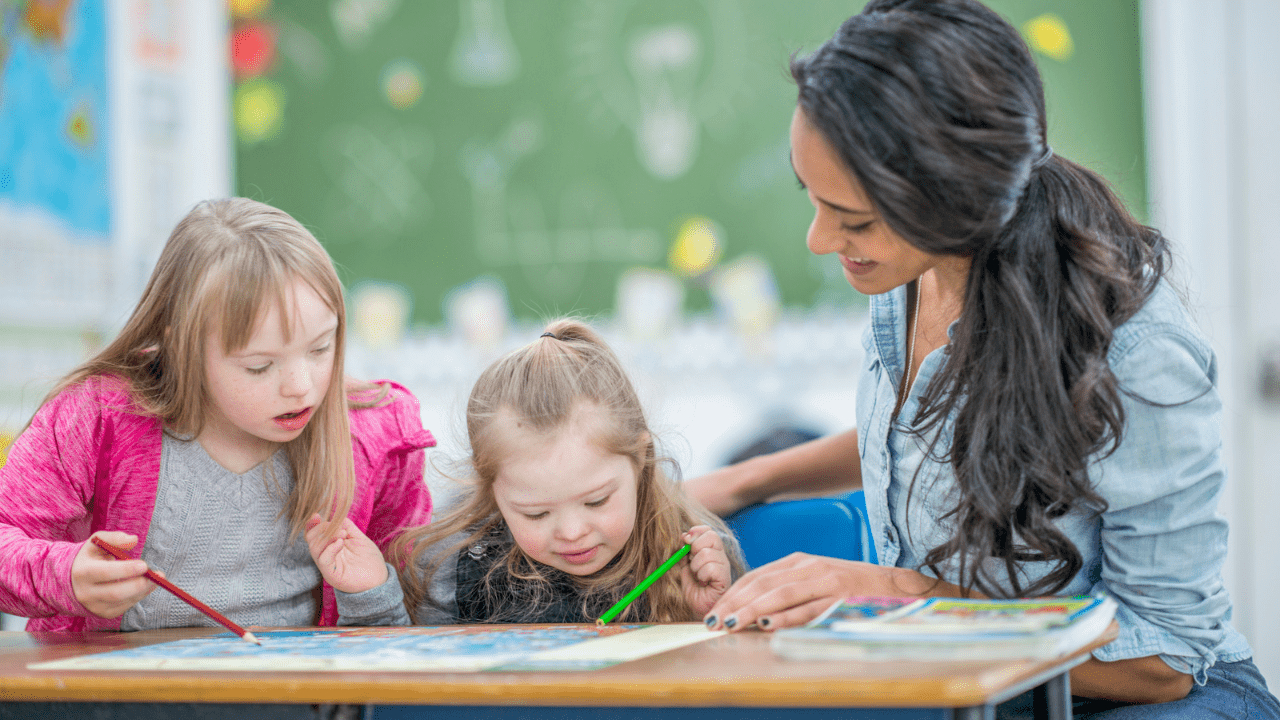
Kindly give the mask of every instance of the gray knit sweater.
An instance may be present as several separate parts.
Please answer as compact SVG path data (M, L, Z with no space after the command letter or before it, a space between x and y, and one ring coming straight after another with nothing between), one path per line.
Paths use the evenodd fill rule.
M277 451L270 460L242 474L232 473L213 460L198 442L181 440L164 435L156 501L142 557L153 569L163 570L169 580L235 622L244 626L291 627L315 625L318 615L318 595L321 577L301 536L290 541L288 521L281 512L295 481L283 450ZM121 630L217 625L214 621L173 595L159 588L127 611L122 619ZM393 570L385 584L361 594L337 593L341 624L361 624L371 608L387 608L389 598L401 596Z

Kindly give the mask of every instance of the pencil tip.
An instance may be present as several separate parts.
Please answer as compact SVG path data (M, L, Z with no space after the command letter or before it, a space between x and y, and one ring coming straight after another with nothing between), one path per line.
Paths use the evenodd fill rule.
M242 637L245 640L256 644L260 646L262 645L261 641L249 631L245 631Z

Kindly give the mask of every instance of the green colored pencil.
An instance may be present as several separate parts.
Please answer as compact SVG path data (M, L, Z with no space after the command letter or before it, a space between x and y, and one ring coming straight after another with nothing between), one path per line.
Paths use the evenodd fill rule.
M648 576L634 589L629 592L597 620L597 625L603 625L612 620L659 578L688 554L691 548L689 544L685 544L670 558Z

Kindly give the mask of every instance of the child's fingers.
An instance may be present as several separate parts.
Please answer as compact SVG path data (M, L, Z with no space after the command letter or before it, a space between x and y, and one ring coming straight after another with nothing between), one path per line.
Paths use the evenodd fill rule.
M698 525L692 527L683 534L682 538L686 543L691 544L699 537L711 529L705 525Z
M718 534L710 528L704 525L691 528L684 536L686 543L690 544L691 548L690 554L692 555L707 548L713 548L722 547L722 540Z
M327 530L329 523L319 519L319 515L313 515L313 517L308 521L304 532L304 536L309 543L323 536Z
M120 531L97 531L90 536L97 537L106 542L123 550L131 550L137 545L138 537L134 535ZM110 553L94 544L90 543L90 546L94 552L101 554L105 558L115 559Z
M691 569L698 582L704 585L713 585L720 584L726 587L731 576L729 564L726 558L722 557L707 559Z
M90 612L100 617L109 618L117 617L144 597L157 586L144 576L148 568L145 562L137 559L119 560L92 542L84 542L73 561L71 569L72 589L77 600ZM132 550L139 540L136 536L116 531L101 531L94 534L104 541L126 550Z
M101 602L131 606L147 594L157 586L144 576L117 581L97 584L94 588L94 596Z
M373 543L349 517L343 521L339 535L358 545L364 545L373 546Z
M77 576L84 581L95 583L114 582L143 575L149 568L144 561L138 559L120 560L92 542L86 542L73 561L72 571L73 577ZM113 544L122 537L130 539L120 546L130 550L136 544L137 538L124 533L112 532L110 533L96 533L104 540ZM106 536L117 536L112 539Z
M336 570L339 556L345 546L345 540L342 538L336 538L327 545L315 558L317 566L321 569L322 573Z
M690 568L694 578L701 586L716 589L722 592L728 589L732 581L731 567L728 558L723 549L716 547L708 547L698 552L692 559L690 563Z
M694 587L697 583L695 579L693 571L688 563L681 564L680 577L680 581L681 587L686 589Z
M691 551L690 556L690 564L695 571L704 564L721 562L728 566L728 559L723 549L713 546Z
M81 564L79 575L85 581L96 584L117 582L129 579L142 577L146 572L148 567L144 561L136 560L118 561L113 558L107 559L89 558Z
M120 580L82 583L77 589L77 597L85 608L99 617L110 618L118 617L155 589L156 585L144 576L136 576Z
M326 539L329 523L323 521L315 522L309 521L310 527L306 532L304 538L308 545L309 551L314 559L318 558L323 551L338 538L332 538ZM313 520L319 516L313 516Z
M705 566L697 577L698 582L705 587L714 588L722 591L727 590L730 584L731 575L727 565L716 565Z

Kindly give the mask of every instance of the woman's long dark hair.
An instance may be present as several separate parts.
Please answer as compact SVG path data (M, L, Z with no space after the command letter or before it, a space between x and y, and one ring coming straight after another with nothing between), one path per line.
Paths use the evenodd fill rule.
M1169 252L1162 234L1135 221L1100 176L1048 150L1043 90L1036 64L1015 28L974 0L873 0L814 53L791 61L802 111L840 155L889 227L922 251L971 259L963 306L945 365L926 389L912 428L922 438L932 434L930 455L953 466L959 500L942 519L954 529L949 540L930 550L922 563L940 577L943 562L955 562L960 585L994 595L1027 596L1061 591L1082 568L1082 554L1053 521L1075 508L1099 513L1107 506L1091 485L1087 470L1092 457L1113 452L1123 433L1122 390L1107 361L1114 330L1141 308L1165 272ZM1048 572L1024 585L1018 569L1031 560L1047 563ZM1007 571L1007 587L989 570L993 559ZM953 436L940 453L939 441L950 423Z

